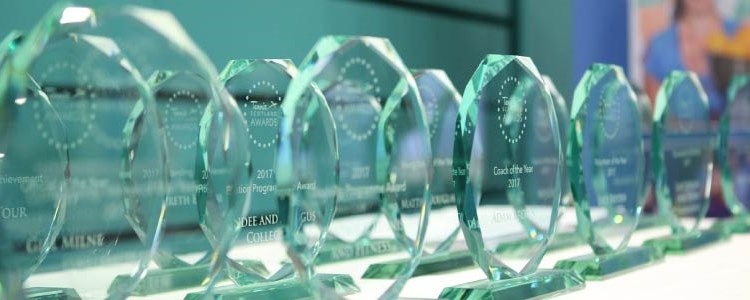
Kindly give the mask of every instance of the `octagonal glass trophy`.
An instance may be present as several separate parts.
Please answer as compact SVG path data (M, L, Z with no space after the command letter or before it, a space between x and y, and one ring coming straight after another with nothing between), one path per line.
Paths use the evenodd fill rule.
M0 299L22 299L39 295L48 295L52 297L77 297L74 290L38 287L23 289L23 283L38 267L55 245L65 214L68 195L68 159L67 150L56 146L59 141L62 145L67 140L63 123L43 91L28 77L14 78L16 73L11 60L22 39L21 32L11 32L0 44L0 120L0 214L0 287Z
M453 172L456 185L456 197L462 231L475 262L488 278L447 288L442 291L440 298L451 299L471 299L532 298L557 294L584 287L583 280L574 273L566 270L537 270L556 228L562 191L562 154L554 103L532 60L526 57L499 55L488 55L480 64L465 89L456 124L456 140L454 149ZM499 244L527 237L536 241L535 247L529 249L523 259L506 260L495 252Z
M554 236L547 248L548 251L553 251L583 244L583 240L577 232L573 222L575 218L573 203L573 199L567 174L567 168L563 167L561 180L562 198L560 207L558 211L560 220ZM543 74L542 78L552 97L558 123L558 130L563 151L567 148L567 131L569 115L565 100L556 88L551 78ZM498 247L497 251L503 255L509 257L518 256L522 258L529 249L534 249L536 242L533 238L525 237L516 241L501 243ZM540 139L544 139L544 135L540 135ZM561 164L565 166L564 160ZM550 174L547 176L554 176Z
M167 151L169 155L169 188L166 200L167 208L163 225L165 232L160 245L154 254L153 261L159 268L148 272L139 282L132 295L143 296L191 287L200 286L206 278L210 270L211 246L199 225L197 197L204 188L202 181L209 175L204 173L195 178L201 152L199 145L199 132L201 119L213 100L212 83L199 73L189 70L157 70L147 80L156 104L155 108L162 122L165 134ZM116 280L128 280L130 275L121 275ZM130 202L127 204L137 207L137 203Z
M750 77L742 74L733 78L728 90L728 105L720 119L719 130L719 145L716 157L721 177L722 190L725 204L734 217L730 220L718 223L724 234L739 233L750 231L750 189Z
M421 276L469 267L474 264L470 252L465 250L458 250L455 242L460 236L460 228L456 215L455 196L452 169L455 122L460 100L460 96L453 84L443 70L432 69L412 71L423 102L428 122L433 158L433 171L431 189L432 201L431 222L427 229L425 240L425 252L413 276ZM409 258L370 265L362 278L393 278L410 263Z
M167 202L169 173L167 141L155 101L156 95L146 81L146 76L160 70L190 71L197 73L210 82L214 111L221 111L221 134L205 134L211 146L220 145L226 151L211 163L228 166L212 185L220 191L227 189L217 184L236 185L237 172L248 163L247 148L242 146L243 136L235 133L245 131L244 121L216 81L216 72L170 14L162 11L130 6L106 6L96 7L61 4L53 7L24 39L11 61L14 71L11 82L12 88L23 91L34 83L58 115L65 129L66 140L55 140L50 132L40 132L41 136L47 136L48 145L67 151L69 164L65 170L70 182L64 222L45 260L26 282L30 286L51 286L74 289L81 298L99 298L122 299L132 294L141 279L157 268L152 259L164 234L164 217L168 208ZM49 119L42 111L32 115L38 123ZM29 125L36 130L46 130L44 125ZM210 114L202 119L215 120L218 114ZM210 277L214 270L209 270L204 277ZM242 214L241 210L228 212Z
M234 284L214 289L212 297L225 299L266 297L303 298L312 296L305 283L316 279L323 285L337 288L336 294L347 294L359 291L349 275L314 274L312 261L320 247L320 241L326 233L333 215L337 179L338 153L333 119L322 94L314 85L308 85L294 103L285 101L288 85L297 74L297 70L290 60L275 59L231 60L219 77L238 104L247 122L253 160L252 185L242 192L251 195L251 207L248 214L237 220L242 231L228 253L228 275ZM296 276L293 261L310 260L304 278ZM203 216L208 217L215 212L209 209L211 202L201 203ZM186 299L201 298L201 294L190 294ZM291 259L287 248L295 250Z
M555 268L573 270L588 280L602 279L652 263L660 261L662 257L658 252L646 247L628 247L629 240L637 225L644 200L642 196L644 159L641 128L641 115L635 95L621 68L614 65L594 64L586 72L575 90L568 133L569 144L568 155L568 165L578 222L576 228L593 249L592 254L559 261Z
M682 253L720 240L722 234L717 230L701 230L700 225L707 212L710 201L709 197L715 145L715 135L712 131L706 95L696 75L690 72L673 71L662 83L657 96L653 118L652 159L655 181L655 190L659 211L668 221L672 230L671 235L646 241L644 245L653 247L663 253Z
M431 206L429 187L433 166L427 120L415 81L388 40L374 37L342 36L328 36L320 39L302 63L299 76L292 81L286 101L295 101L297 90L314 82L322 91L332 112L338 137L340 166L338 196L335 215L331 223L327 238L317 258L318 262L334 262L392 252L396 258L408 258L408 262L381 296L388 299L396 297L417 266L422 253L427 222ZM339 264L325 266L333 272L348 268ZM300 270L308 262L295 262Z

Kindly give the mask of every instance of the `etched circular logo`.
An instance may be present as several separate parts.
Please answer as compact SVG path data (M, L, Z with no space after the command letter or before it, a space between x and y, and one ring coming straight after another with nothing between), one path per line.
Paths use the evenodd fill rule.
M617 101L617 97L607 97L605 93L600 94L599 109L599 116L601 119L603 132L606 139L610 140L616 137L619 131L621 122L620 115L622 113L620 101Z
M87 100L96 96L93 87L87 74L80 67L68 62L62 61L54 64L45 70L37 77L38 83L42 90L54 103L57 111L57 116L49 110L43 108L39 101L35 101L32 105L34 109L34 119L36 123L36 127L48 144L59 150L75 149L88 139L91 134L96 117L95 110L95 103ZM58 116L67 128L68 142L59 141L49 130L48 122L55 122ZM75 86L51 85L52 78L62 78L67 79L72 77L75 81Z
M335 108L336 112L334 114L339 128L344 131L346 135L357 141L363 141L369 138L376 131L379 114L371 102L373 98L379 103L379 97L377 96L380 92L379 81L371 64L364 59L359 57L354 57L347 61L339 71L338 82L343 84L342 88L348 89L335 94L333 99L336 103Z
M180 90L175 92L169 97L165 107L164 120L164 126L166 130L168 140L176 147L181 150L185 150L190 149L196 146L198 125L201 115L201 106L199 100L195 94L187 90Z
M280 116L279 106L282 100L282 97L277 87L269 81L264 80L254 83L250 88L243 104L243 114L248 123L248 133L251 140L254 145L261 148L267 148L276 145L279 137L277 128ZM256 132L250 128L260 128Z
M504 139L509 143L514 144L520 141L525 131L527 115L526 96L524 89L518 89L519 82L517 77L513 76L509 76L503 80L497 100L497 109L499 125Z

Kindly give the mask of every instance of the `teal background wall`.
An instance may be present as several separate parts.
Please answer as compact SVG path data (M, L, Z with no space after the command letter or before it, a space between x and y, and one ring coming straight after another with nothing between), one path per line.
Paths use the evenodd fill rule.
M519 26L520 48L520 54L530 56L542 73L546 74L552 78L557 88L570 106L574 88L582 74L578 74L574 71L573 32L573 3L581 0L520 0L520 22Z
M320 36L328 34L368 35L389 37L407 65L412 68L441 68L446 70L458 89L462 90L479 62L487 53L520 54L532 57L542 73L550 75L566 97L572 93L573 83L571 33L571 0L546 1L542 0L465 0L461 1L443 0L379 0L365 1L343 0L259 0L247 1L237 0L215 1L183 0L135 0L128 3L142 4L171 11L175 15L195 41L213 61L219 70L232 58L290 58L298 64ZM0 2L0 10L5 17L0 20L0 34L15 29L29 29L55 1L45 0L29 1L11 0Z

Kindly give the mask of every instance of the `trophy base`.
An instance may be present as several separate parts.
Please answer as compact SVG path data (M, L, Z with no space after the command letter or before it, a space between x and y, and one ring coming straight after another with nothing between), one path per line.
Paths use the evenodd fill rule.
M23 290L27 300L80 300L82 299L77 293L74 289L64 288L28 288Z
M555 264L555 269L570 270L587 280L601 280L616 276L625 272L632 271L638 268L644 267L663 260L663 255L654 248L644 247L633 247L627 248L622 251L605 255L597 255L591 254L559 261Z
M197 293L191 293L185 296L184 300L195 300L208 298L213 299L229 300L252 299L266 299L271 300L312 298L307 289L303 286L297 277L292 277L275 281L258 283L240 286L229 286L217 288L212 291L212 295L208 296L201 292ZM347 275L331 274L318 274L315 275L322 284L342 296L356 293L360 291L354 282L351 276Z
M750 233L750 215L739 215L729 219L716 222L712 227L713 230L717 230L721 232L723 236L723 238L727 238L733 234L738 233Z
M320 250L314 262L319 265L322 264L335 263L343 261L386 254L394 253L402 250L402 246L395 239L370 239L366 238L350 243L336 240L334 241L327 241Z
M672 235L648 240L643 243L643 246L655 248L659 253L665 254L681 254L710 245L721 240L722 240L722 234L720 230L710 230L705 230L677 235Z
M657 214L653 215L645 215L647 216L642 215L639 220L637 225L636 230L643 230L663 226L668 226L669 224L666 219Z
M525 299L555 296L581 289L585 286L584 280L571 271L565 270L539 270L535 273L506 280L491 281L487 279L468 283L444 289L441 293L439 299Z
M423 255L412 276L413 277L440 273L473 266L474 262L471 253L468 251L447 252ZM362 276L365 279L394 279L404 272L408 268L410 263L410 259L400 259L387 262L371 264Z
M186 288L195 287L203 285L207 275L210 271L210 264L202 264L193 266L183 267L168 269L161 269L149 270L144 277L138 283L136 287L130 295L137 296L145 296L172 291ZM111 285L110 289L119 285L125 284L131 280L131 275L118 275ZM261 262L255 261L242 261L241 264L249 268L261 270L265 270L265 266Z
M528 238L517 240L506 243L502 243L496 248L496 252L511 257L522 257L530 251L536 251L534 248L539 246L539 242ZM574 232L566 232L562 233L557 233L548 246L547 251L554 251L585 244L583 240Z

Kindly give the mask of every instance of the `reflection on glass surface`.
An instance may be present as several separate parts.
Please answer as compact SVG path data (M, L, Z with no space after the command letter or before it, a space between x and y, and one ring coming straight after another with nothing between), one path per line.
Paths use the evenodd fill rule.
M318 257L318 262L332 262L387 253L397 253L412 260L399 274L397 279L385 293L385 298L396 297L416 267L421 256L431 199L428 190L432 167L427 121L415 82L388 40L370 37L327 36L319 40L302 64L300 76L293 79L286 101L296 98L300 89L312 83L316 84L324 94L333 115L339 143L340 181L336 214L331 224L328 237Z
M569 170L579 217L578 230L594 248L595 253L604 254L624 249L627 245L631 234L635 230L644 200L642 196L644 156L640 125L641 114L633 91L620 68L615 66L595 64L587 72L576 90L571 117L570 132L571 145Z
M714 136L711 131L711 125L707 104L706 95L694 74L685 72L673 72L662 85L657 96L654 114L653 153L653 161L659 210L669 217L674 233L681 233L696 230L708 210L710 184L713 165Z
M42 137L39 151L49 147L65 152L69 165L60 176L69 176L68 200L63 209L67 212L58 238L49 243L49 255L27 282L27 286L59 287L55 288L30 290L27 296L54 295L62 299L74 297L73 292L84 298L124 298L136 291L140 280L157 271L156 264L151 264L164 234L164 216L168 210L168 185L169 175L167 139L155 100L157 96L146 82L146 76L158 70L191 71L207 80L214 110L221 108L223 129L221 135L205 134L234 155L225 155L220 159L212 160L210 164L245 165L247 149L241 145L243 137L233 134L239 129L245 131L244 122L234 122L237 111L217 87L215 71L169 13L132 6L76 6L61 4L53 7L23 39L9 63L13 71L7 84L15 91L40 90L15 100L29 104L28 135ZM55 119L54 110L64 129L64 135L56 134L53 127L43 125ZM198 139L196 135L188 139L173 137L184 146ZM44 237L27 240L32 245L43 246ZM56 159L51 153L42 156L48 164ZM227 177L236 178L237 167L227 172ZM203 278L217 274L217 269L203 274ZM71 270L80 275L84 271L87 276L69 276ZM196 219L182 221L196 225ZM39 105L46 101L51 110ZM234 203L245 201L226 200ZM226 181L231 187L232 179ZM215 119L211 116L202 119Z

